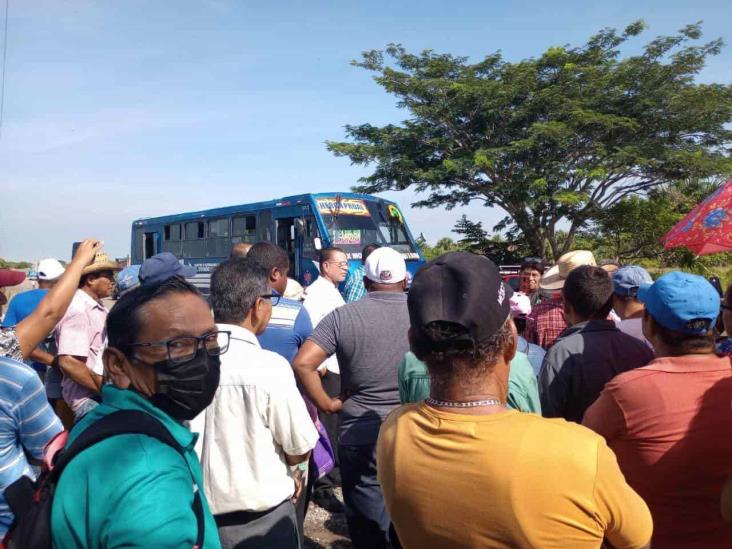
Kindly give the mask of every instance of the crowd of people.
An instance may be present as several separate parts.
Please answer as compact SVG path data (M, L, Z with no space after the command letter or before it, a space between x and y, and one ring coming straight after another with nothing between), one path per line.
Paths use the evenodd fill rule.
M272 243L238 244L212 273L206 298L189 280L197 271L166 251L122 270L95 240L86 240L66 267L53 258L39 262L38 288L17 294L8 302L0 334L0 528L2 547L23 547L28 530L44 533L56 549L116 547L183 548L302 548L303 523L311 501L344 515L355 548L601 547L632 548L730 547L732 538L732 338L732 284L723 296L703 277L676 271L654 279L639 265L598 264L590 250L569 251L549 269L540 258L526 258L521 266L519 291L513 291L490 258L465 252L450 252L423 265L411 279L401 253L375 244L364 247L359 268L349 270L348 256L338 247L319 250L319 277L305 289L292 279L289 254ZM22 283L24 273L0 269L0 306L6 301L2 290ZM30 511L45 501L50 505L47 522ZM19 506L16 494L28 485L35 495Z

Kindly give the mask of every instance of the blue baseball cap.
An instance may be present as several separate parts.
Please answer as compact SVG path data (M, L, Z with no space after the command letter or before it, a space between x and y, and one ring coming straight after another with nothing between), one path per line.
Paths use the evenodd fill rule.
M125 293L140 285L139 273L140 271L140 265L132 265L123 269L117 274L116 279L120 293Z
M644 284L652 284L653 280L649 273L642 267L635 265L622 267L615 272L612 277L613 283L614 293L620 296L627 297L636 297L640 286Z
M702 334L708 332L714 325L720 311L720 298L718 292L704 277L681 272L671 272L661 277L654 284L643 284L639 289L637 298L645 304L646 309L658 323L669 329L688 334Z
M186 278L194 276L197 272L197 268L192 265L184 265L171 252L162 252L147 259L142 263L139 273L139 278L143 286L147 286L160 283L175 276L180 276Z

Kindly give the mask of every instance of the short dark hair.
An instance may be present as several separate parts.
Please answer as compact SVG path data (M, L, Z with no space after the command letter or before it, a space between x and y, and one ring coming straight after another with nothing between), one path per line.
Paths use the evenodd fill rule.
M218 265L211 277L211 291L210 300L214 314L214 318L217 323L233 324L238 325L243 321L256 302L257 298L264 294L268 291L269 272L250 256L241 258L232 258Z
M513 316L514 323L516 327L518 335L523 335L526 330L528 322L526 316Z
M415 355L427 364L428 369L448 374L458 363L468 370L480 368L487 370L494 365L498 357L511 342L512 337L509 318L494 335L482 341L477 342L473 341L467 329L461 325L452 322L438 321L432 322L423 328L410 331L410 346Z
M267 270L268 275L275 268L287 274L289 267L289 258L286 252L279 247L269 242L259 242L252 246L248 252L247 256L255 261Z
M363 263L373 251L382 247L380 244L376 243L370 243L372 244L367 244L362 250L362 251L361 259Z
M106 328L109 347L113 347L125 353L129 345L136 342L144 322L144 316L141 312L147 304L155 300L160 299L172 294L190 294L202 297L198 289L178 275L165 280L161 283L148 286L141 285L126 293L118 300L109 313L106 320Z
M522 272L527 269L535 270L542 274L544 273L545 269L545 265L542 259L537 257L526 257L521 263L520 267L519 272Z
M599 267L586 265L582 265L571 271L565 281L562 292L565 299L579 316L586 319L603 319L608 316L612 308L613 283L606 271Z
M659 338L668 348L672 356L679 356L689 354L693 354L706 351L714 347L715 338L713 328L702 334L688 334L667 328L659 323L646 309L643 315L648 315L652 320L656 327Z
M321 264L331 260L333 256L337 253L346 253L341 248L335 247L328 247L320 250L319 255L319 263Z

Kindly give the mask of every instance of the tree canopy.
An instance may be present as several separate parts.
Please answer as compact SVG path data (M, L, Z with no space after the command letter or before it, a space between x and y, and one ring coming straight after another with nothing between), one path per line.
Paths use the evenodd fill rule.
M348 157L354 164L374 166L371 174L361 179L356 191L372 193L412 188L425 195L415 206L448 209L475 201L502 208L508 216L495 227L510 239L521 239L535 255L557 257L572 247L575 235L602 211L633 195L679 180L716 178L732 174L730 151L732 132L725 127L732 119L732 86L728 84L703 84L694 82L709 56L720 53L721 40L698 44L701 34L700 23L686 26L673 36L661 36L649 42L638 55L622 56L621 47L646 28L639 20L620 32L614 29L603 29L581 46L552 46L539 57L509 63L498 51L473 64L467 58L426 50L415 56L398 44L364 53L354 64L375 73L374 79L410 114L402 123L378 127L367 123L346 126L347 141L326 144L335 155Z

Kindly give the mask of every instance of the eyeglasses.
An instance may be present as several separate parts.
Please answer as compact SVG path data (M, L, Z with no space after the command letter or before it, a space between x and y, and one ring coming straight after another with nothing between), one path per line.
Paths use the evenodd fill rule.
M200 336L183 336L172 338L169 340L158 342L130 343L127 347L152 347L165 346L168 360L173 364L180 365L190 361L194 358L201 344L208 356L219 356L225 353L228 349L230 341L231 332L227 331L213 331Z
M346 268L348 267L348 263L347 261L335 262L327 261L323 263L328 263L333 264L341 268Z
M281 296L277 293L273 291L274 292L272 292L268 294L261 294L259 297L266 299L271 299L271 302L273 307L277 306L280 300Z

